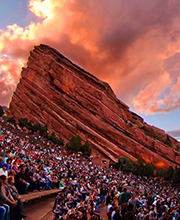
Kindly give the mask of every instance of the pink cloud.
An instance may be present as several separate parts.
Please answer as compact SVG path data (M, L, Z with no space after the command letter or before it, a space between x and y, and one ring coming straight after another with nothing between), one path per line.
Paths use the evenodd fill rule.
M10 64L17 66L14 68L4 69L0 77L0 81L3 85L1 90L4 94L8 90L10 94L14 89L19 78L22 65L26 63L28 52L36 45L43 43L53 47L58 50L74 62L101 79L108 82L118 97L120 99L129 105L134 105L137 111L146 113L167 112L179 108L179 83L178 74L180 68L174 60L176 54L180 52L180 42L179 38L180 26L179 16L180 10L180 3L168 0L149 1L117 1L101 0L97 1L87 0L65 0L61 1L57 0L29 0L29 9L37 17L42 18L42 22L32 23L23 28L15 24L8 26L6 30L1 30L0 41L0 54L6 54L8 58L8 63L3 58L0 63L8 68ZM8 104L10 96L0 96L0 103ZM12 78L14 81L9 81L8 76ZM5 84L4 78L8 79ZM167 67L167 60L170 60Z

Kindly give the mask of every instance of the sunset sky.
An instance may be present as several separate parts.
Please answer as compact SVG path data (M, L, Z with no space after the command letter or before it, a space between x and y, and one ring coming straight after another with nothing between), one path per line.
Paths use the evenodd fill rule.
M117 97L128 105L132 111L144 118L144 121L151 125L161 128L179 140L180 140L180 42L180 0L64 0L0 0L0 105L8 105L12 94L20 77L21 68L26 65L28 55L35 45L46 44L54 48L78 65L102 80L107 82L112 88Z

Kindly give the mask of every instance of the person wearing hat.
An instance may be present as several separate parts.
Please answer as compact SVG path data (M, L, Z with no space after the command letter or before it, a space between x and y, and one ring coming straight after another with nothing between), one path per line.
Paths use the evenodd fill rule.
M3 175L7 177L8 177L7 165L8 164L4 163L2 164L2 168L0 168L0 176Z

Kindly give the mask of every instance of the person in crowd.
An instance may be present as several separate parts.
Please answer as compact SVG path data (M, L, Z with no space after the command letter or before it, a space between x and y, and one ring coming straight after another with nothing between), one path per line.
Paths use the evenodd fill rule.
M9 205L5 204L6 200L4 200L3 195L3 191L2 193L3 189L2 190L3 184L1 178L0 181L0 220L10 220L10 209Z
M136 197L136 193L134 191L131 195L131 197L128 201L128 204L132 204L133 205L133 209L136 214L138 210L137 210L141 203L141 201Z
M5 175L1 175L0 178L2 186L1 185L0 201L0 202L5 204L8 205L9 205L10 209L10 219L12 220L16 220L17 212L16 213L17 208L16 210L17 206L17 202L14 200L6 186L7 182L7 177Z
M9 131L1 126L0 129L2 130L0 144L0 155L2 163L9 163L10 169L6 176L14 175L15 183L19 193L23 194L32 188L28 186L28 178L27 173L33 169L32 178L43 191L43 188L49 189L57 186L61 192L54 206L54 215L56 213L58 219L72 218L78 218L78 212L80 212L79 219L83 213L83 218L87 218L91 219L94 215L99 218L100 207L105 206L105 197L108 206L113 208L113 215L110 215L110 219L119 217L117 204L121 207L120 213L121 213L123 220L125 219L137 217L138 212L132 214L131 206L129 201L133 200L133 193L136 193L141 202L140 206L143 210L144 219L152 219L154 218L152 209L157 210L158 219L163 218L170 218L175 214L175 210L179 213L180 200L179 187L170 182L168 182L162 178L152 178L137 176L131 173L127 174L119 170L115 171L110 167L102 167L84 158L73 153L67 154L64 147L61 147L39 136L33 135L29 136L25 135L21 137L13 133L13 130ZM71 209L76 211L76 215L69 216ZM166 209L164 217L164 208L160 208L162 200ZM91 206L91 212L86 210ZM136 204L136 209L139 207ZM63 184L60 183L62 179ZM36 186L34 190L38 189ZM111 202L114 202L113 206ZM23 166L25 170L24 173Z
M8 179L8 184L7 182L6 186L14 200L15 201L17 202L17 208L16 206L17 213L18 217L17 215L17 220L21 220L22 218L26 218L25 214L24 216L23 213L23 203L17 189L14 184L15 183L14 176L9 176Z
M134 206L133 208L133 204L128 204L127 209L127 210L124 215L124 220L136 220L135 214L133 210Z
M128 190L127 189L126 186L123 190L123 192L121 196L120 202L119 202L122 207L124 203L127 202L128 202L128 201L131 197L130 193L126 191Z
M28 186L30 185L26 180L25 172L25 168L26 167L22 166L19 168L20 170L15 177L15 186L17 187L19 194L25 194L29 193L27 191Z
M0 168L0 176L2 175L6 175L4 176L8 177L7 165L8 164L4 163L2 164L2 168Z

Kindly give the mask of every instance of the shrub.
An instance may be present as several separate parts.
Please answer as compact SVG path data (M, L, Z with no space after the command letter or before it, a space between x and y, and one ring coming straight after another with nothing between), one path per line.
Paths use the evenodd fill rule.
M172 166L169 166L168 170L166 171L165 176L164 176L166 180L172 180L173 174L174 174L174 170Z
M26 127L28 123L28 119L26 118L21 118L17 121L19 122L19 126L23 128L24 127Z
M160 136L158 136L157 139L158 140L162 142L162 137Z
M91 155L91 151L92 151L89 145L89 143L87 140L83 146L81 143L81 138L78 134L77 136L74 136L66 146L68 150L69 150L73 151L77 153L78 151L83 152L81 153L85 156L89 156Z
M151 133L145 130L144 133L146 136L153 137Z
M176 168L172 177L172 181L175 183L180 183L180 168Z
M156 176L163 177L164 177L166 172L162 169L164 168L159 168L161 169L157 169L156 174Z
M15 117L4 117L4 120L15 125L16 127L16 122L14 118Z
M170 140L167 139L164 143L170 147L172 148L172 144Z

